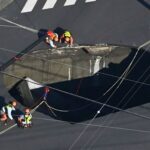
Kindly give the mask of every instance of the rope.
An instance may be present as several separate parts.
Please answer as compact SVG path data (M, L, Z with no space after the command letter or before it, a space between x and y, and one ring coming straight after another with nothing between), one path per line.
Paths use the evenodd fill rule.
M32 28L25 26L22 25L11 21L5 18L1 17L0 16L0 20L4 20L3 21L11 24L16 25L16 26L28 31L33 32L31 33L36 33L37 35L38 32L39 31Z
M67 123L73 124L85 126L90 125L92 127L106 128L110 129L119 130L129 131L134 132L144 133L148 133L149 135L150 131L148 130L142 130L138 129L126 128L113 126L109 126L97 124L80 123L72 122L71 122L59 120L46 118L34 117L32 117L36 120L40 120L47 121L59 122L62 123L63 122L65 124L69 124Z
M79 135L71 145L68 150L72 150L72 149L75 145L80 139L83 135L88 129L95 119L101 112L102 110L107 104L110 100L110 99L117 90L116 88L106 101L100 108L96 113L93 118L89 121L89 123L82 131Z
M102 110L107 104L110 100L111 98L118 89L122 83L123 81L122 79L120 83L121 84L119 84L108 98L104 104L102 106L97 112L94 116L90 121L89 124L91 124L95 119L98 115L99 114L100 114ZM79 135L71 145L69 148L69 150L71 150L74 146L80 139L87 130L89 127L89 125L87 125L82 131ZM122 76L122 77L127 75L128 72L136 57L140 49L138 49L138 50L134 56L132 60L126 69L121 76ZM114 85L108 89L112 89L113 86L120 81L120 79L118 79L115 84L112 84Z
M41 101L35 108L31 110L31 113L34 113L36 109L44 103L44 101Z
M30 81L26 80L26 79L15 76L11 74L5 73L7 72L0 71L0 73L13 77L19 79L32 83L39 85L44 85L42 86L48 87L58 92L69 95L75 97L76 97L83 100L93 103L100 105L104 105L104 103L96 101L92 99L77 95L76 95L72 93L68 92L55 88L53 88L53 87L38 83L37 83ZM144 116L136 113L121 109L122 108L118 108L114 106L107 104L105 104L106 107L120 111L124 112L131 115L136 116L141 118L150 120L150 117Z
M92 138L88 139L88 142L87 140L86 144L85 143L83 147L85 148L85 146L93 139L94 139L94 136L96 136L98 140L99 136L100 138L100 134L98 134L99 128L95 131L95 133L90 137ZM127 96L130 92L131 91L133 90L136 85L137 84L133 85L130 89L121 100L117 106L118 108L119 106L122 102ZM142 78L145 74L146 73L149 71L150 65L144 72L138 79L138 80L142 79ZM123 109L131 99L131 98L135 93L137 90L136 90L128 100L123 106ZM103 124L105 124L106 121L111 119L108 118L110 118L109 115L105 120ZM93 145L96 141L96 140L92 140L94 141L90 144ZM108 125L110 125L114 119L112 119L111 122L110 121ZM144 80L145 82L149 77L150 75ZM89 150L91 146L88 146L88 148ZM97 134L99 135L97 136L95 135ZM110 112L112 113L115 111ZM104 134L104 129L103 132ZM102 136L102 131L101 134Z
M55 108L51 106L46 102L45 103L48 107L48 108L52 109L56 111L63 112L69 112L69 110L63 110Z
M52 109L51 106L48 105L46 101L44 101L45 104L50 110L55 117L57 117L57 116Z
M20 53L21 54L25 55L23 56L28 56L34 58L36 58L40 60L48 61L60 64L65 65L70 67L71 66L75 68L84 70L89 72L89 69L83 68L79 66L71 65L64 63L63 63L56 61L42 58L40 57L30 55L32 54ZM115 78L124 79L125 81L129 81L130 82L142 84L148 86L150 86L150 84L142 82L137 82L139 81L124 78L120 76L121 77L114 75L110 74L101 72L98 73L100 74L111 77ZM18 54L18 52L16 51L3 48L0 48L0 50L4 51L8 51L9 52Z
M85 127L82 131L82 133L81 131L79 135L75 140L70 146L68 150L72 150L72 149L74 146L79 140L87 130L89 127L89 125L90 127L92 123L97 116L98 114L97 112L94 116Z
M132 71L135 66L140 60L143 56L146 51L143 52L143 53L134 64L134 66L132 66L131 70L130 68L134 61L136 57L138 54L138 53L141 49L142 48L145 46L143 43L143 45L139 47L137 51L129 65L126 69L114 84L102 95L106 95L116 84L120 81L119 85L117 87L118 89L128 74ZM146 44L150 44L148 43L146 42ZM128 70L130 69L130 71Z
M0 25L0 27L11 28L18 28L20 27L8 25Z
M52 91L52 90L46 87L45 90L46 88L50 90L46 91L45 92L44 97L45 103L49 108L51 111L54 110L60 112L66 113L74 111L77 111L82 109L90 105L89 103L88 105L78 108L69 110L68 108L68 110L64 110L53 107L49 105L46 101L46 100L48 93ZM56 116L56 115L55 114L55 116Z
M91 146L97 141L95 140L94 139L92 143L89 147L88 145L88 148L90 150ZM108 126L115 120L113 119L117 116L113 116L115 117L106 125ZM100 137L102 134L101 132L101 135L99 133L97 137L96 135L96 139L100 138ZM98 130L94 133L98 133L99 128ZM128 102L123 106L127 106L125 105L130 101L126 101ZM149 75L148 79L150 77ZM104 129L103 132L104 134ZM118 115L117 113L116 115ZM108 119L107 118L107 120L108 120Z
M70 109L66 110L58 109L50 105L45 101L45 104L52 110L54 110L60 112L66 113L70 112L77 111L81 110L89 106L90 105L92 104L88 104L84 106L79 108L72 109L68 110Z
M0 136L1 135L12 129L17 126L17 123L15 123L15 124L11 126L6 129L4 129L4 130L0 132ZM42 101L42 102L38 104L35 108L31 110L31 113L34 113L37 108L41 105L42 105L44 101ZM13 115L16 116L20 116L18 115ZM35 106L33 104L33 106L31 108ZM40 99L39 98L39 100L40 100Z
M67 110L70 111L72 110ZM80 80L80 82L81 82L81 81ZM79 86L80 86L80 85L79 84ZM105 105L104 104L104 106L105 106ZM55 109L55 108L54 107L54 109ZM78 108L78 110L79 110L79 109Z
M104 104L106 106L114 109L114 108L116 109L115 107L109 105L106 105ZM143 117L147 119L149 119L149 117L146 117L146 116L141 116L141 115L138 115L139 116L143 118ZM93 100L92 101L90 99L86 98L86 100L88 100L89 101L90 100L91 102L93 102ZM131 114L137 115L137 114L134 113ZM84 98L85 99L85 98L80 96L80 98ZM60 91L60 90L57 89L57 91ZM63 92L67 93L64 90ZM129 111L125 111L125 112L128 112L129 113ZM72 95L72 93L69 93L70 94ZM102 104L102 103L99 103L99 104ZM120 110L118 107L117 110L119 109ZM4 73L3 71L2 73ZM94 103L96 102L94 101ZM124 111L124 110L121 110ZM11 75L12 76L12 75ZM53 88L54 89L54 88ZM55 90L56 90L56 89ZM62 91L61 91L62 92ZM68 93L68 92L67 92Z

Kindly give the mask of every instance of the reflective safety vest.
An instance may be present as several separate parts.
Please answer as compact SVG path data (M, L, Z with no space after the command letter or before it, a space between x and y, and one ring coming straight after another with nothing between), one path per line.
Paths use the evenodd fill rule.
M71 37L71 33L69 31L65 31L64 35L65 37L69 37L70 38Z
M13 108L11 104L9 104L4 107L8 109L10 108L11 110Z
M13 119L11 112L15 110L15 108L10 104L7 105L2 108L2 110L5 114L6 113L11 120Z
M6 104L8 105L4 106L5 110L5 113L8 114L8 110L11 109L9 110L13 110L13 106L10 104Z
M26 123L30 123L31 119L32 119L32 115L30 114L28 115L24 115L24 119Z

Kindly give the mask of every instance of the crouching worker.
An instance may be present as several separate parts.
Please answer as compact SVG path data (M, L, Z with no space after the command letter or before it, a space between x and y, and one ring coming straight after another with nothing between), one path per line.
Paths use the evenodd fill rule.
M58 42L58 34L53 32L49 30L47 33L46 42L46 43L50 45L50 47L54 48L58 48L57 47L54 43L54 42Z
M17 104L15 100L6 105L2 107L2 110L0 112L0 119L3 123L4 122L5 125L7 125L8 121L8 119L13 120L12 111L15 111L15 108Z
M29 108L26 108L25 111L25 113L18 118L19 126L22 127L26 127L24 128L31 127L32 126L32 122L31 119L32 121L32 116Z
M60 43L64 43L68 45L66 46L72 47L73 45L73 40L74 42L72 35L69 31L65 31L62 35L59 40Z

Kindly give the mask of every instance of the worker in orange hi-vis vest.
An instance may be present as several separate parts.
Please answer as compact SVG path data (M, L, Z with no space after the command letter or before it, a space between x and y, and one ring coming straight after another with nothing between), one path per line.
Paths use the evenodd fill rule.
M53 32L54 31L50 31L50 29L47 33L46 42L47 43L53 48L57 48L57 47L54 43L54 42L58 42L58 34Z

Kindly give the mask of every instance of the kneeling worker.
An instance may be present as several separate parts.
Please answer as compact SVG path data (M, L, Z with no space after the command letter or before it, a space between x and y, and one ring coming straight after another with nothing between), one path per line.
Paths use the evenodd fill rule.
M7 125L8 119L9 118L11 120L13 120L12 113L12 111L15 111L15 108L17 104L15 100L14 100L5 106L3 106L1 112L0 111L1 115L0 120L6 124L4 125Z
M30 110L31 109L27 108L25 109L25 113L18 118L19 125L22 127L31 127L32 126L32 122L31 119L32 121L32 116L30 112Z
M72 46L73 44L73 38L70 32L69 31L65 31L61 37L60 36L59 42L64 43L68 44L66 45L68 46Z
M57 47L54 43L54 42L58 42L58 34L53 32L49 30L47 33L46 42L47 43L53 48L57 48Z

